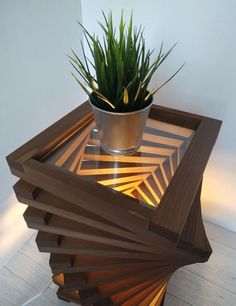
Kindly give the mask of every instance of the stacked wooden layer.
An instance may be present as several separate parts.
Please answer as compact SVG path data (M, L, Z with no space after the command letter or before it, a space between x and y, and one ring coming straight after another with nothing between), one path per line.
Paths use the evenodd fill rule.
M57 297L83 305L162 305L168 280L175 270L185 265L206 261L212 252L203 227L200 204L201 182L204 170L211 151L217 137L221 123L213 119L156 106L152 107L143 143L134 160L129 157L117 157L115 161L102 153L98 155L96 149L99 143L93 130L93 137L87 135L94 120L88 103L86 102L8 156L7 160L12 173L21 179L14 186L17 199L28 206L24 216L28 227L38 230L36 241L39 251L51 253L50 264L53 274L52 279L59 287ZM122 186L115 187L110 175L124 184L130 185L130 173L142 173L128 191ZM175 125L194 130L194 134L177 135L177 140L170 142L176 129ZM187 151L182 152L185 138L191 141ZM167 124L171 125L169 131L165 131ZM162 134L156 137L158 130L162 130ZM152 192L155 186L156 193Z
M28 227L38 230L36 241L39 251L51 253L50 264L53 274L53 280L59 287L58 296L66 300L86 305L161 305L165 292L167 280L176 269L190 261L186 254L184 258L182 250L173 258L173 253L162 255L163 248L153 246L153 242L144 240L136 235L124 229L78 207L24 181L20 180L13 186L18 200L28 205L24 215Z

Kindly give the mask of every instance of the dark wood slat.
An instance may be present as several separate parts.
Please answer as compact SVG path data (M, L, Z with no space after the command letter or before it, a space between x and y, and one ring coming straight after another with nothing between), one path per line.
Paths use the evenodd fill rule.
M74 176L68 173L61 172L60 169L43 164L35 160L29 160L24 164L25 172L23 179L36 185L45 190L57 195L61 198L70 202L84 209L96 214L125 228L131 229L134 228L146 228L148 225L148 220L142 216L150 215L150 209L146 206L139 205L136 200L126 196L121 193L109 189L92 181L88 184L86 180L78 176ZM136 215L129 213L125 214L125 210L132 210L138 214ZM115 200L116 206L116 214L114 214L114 206L110 203L114 203ZM117 204L122 202L122 205Z
M202 220L201 208L201 204L200 200L201 192L202 182L201 182L194 200L184 227L182 233L179 237L178 245L186 249L194 249L195 252L201 254L207 260L211 254L212 250L209 243L207 238Z
M165 290L166 281L160 280L159 281L146 288L147 289L138 292L134 295L128 296L124 299L123 299L121 303L125 305L133 305L146 306L150 306L150 304L158 294L160 292L162 293L158 299L155 303L155 305L160 305L161 302L163 297L163 292L164 294Z
M78 292L74 290L66 290L62 288L59 287L59 288L57 292L57 297L62 300L67 302L71 302L71 301L77 304L80 304L80 297Z
M60 235L62 236L66 235L71 237L85 240L94 243L94 242L112 246L119 247L126 249L130 251L137 251L149 254L154 254L160 258L162 258L170 263L174 260L177 263L182 260L189 257L189 253L184 256L176 252L174 259L171 251L168 255L168 250L166 250L166 254L163 256L163 248L154 247L154 248L147 246L131 242L131 241L123 239L124 240L118 240L117 237L111 234L96 230L92 228L85 225L79 224L63 218L52 215L51 216L47 224L43 225L40 223L34 222L30 222L25 217L28 227L36 229L42 231Z
M149 117L153 119L162 121L176 125L192 129L197 129L201 121L204 117L200 115L195 114L179 110L169 108L159 105L153 105L153 106L150 111Z
M140 294L140 290L144 297L147 293L152 292L148 295L149 300L153 300L157 294L160 289L161 288L156 286L158 286L159 282L157 282L155 278L154 280L150 280L146 282L145 283L124 291L118 294L111 298L105 298L97 302L93 303L94 306L105 306L120 305L128 302L126 301L132 298L134 302L131 302L127 305L137 305L137 303L135 303L137 300L136 296ZM70 290L66 290L62 288L61 287L58 291L58 296L59 294L61 299L74 301L73 302L78 304L82 303L81 302L79 295L76 291ZM165 292L165 289L164 291L160 297L160 301L154 305L160 306L162 305L161 303L163 299L163 296ZM140 304L140 306L148 306L149 304L143 300ZM157 287L155 290L151 291L154 287Z
M36 209L32 207L28 207L24 213L23 215L26 222L31 223L35 223L41 225L46 225L51 217L52 215L44 211Z
M58 269L60 270L56 273L60 272L64 272L59 269L68 269L72 268L73 262L73 257L69 255L61 254L52 254L50 255L49 264L53 272L54 269ZM70 274L70 271L69 272Z
M31 180L34 184L39 183L40 188L49 189L53 193L58 194L62 198L68 200L72 203L99 215L100 216L141 236L142 238L150 241L157 245L159 249L163 248L163 256L168 256L170 253L170 249L174 248L175 250L175 257L179 256L183 258L188 258L194 262L201 260L201 258L197 255L193 255L189 254L184 251L175 248L175 243L164 238L151 231L148 231L148 220L140 215L133 212L127 211L125 213L125 201L130 201L135 200L117 192L113 194L113 191L109 192L102 186L90 182L89 186L83 179L78 186L77 180L80 177L68 177L66 180L64 176L67 173L62 173L55 168L45 168L45 166L34 160L31 160L24 164L28 175L23 178L26 180ZM117 195L117 197L123 197L120 199L122 205L116 207L115 214L113 204ZM56 171L54 175L50 175L52 171Z
M37 236L36 237L36 244L41 246L42 247L59 247L59 246L61 242L62 237L58 235L50 233L42 232L38 232Z
M90 131L94 126L94 119L88 102L86 102L9 155L7 160L12 173L22 179L13 186L18 200L28 205L24 217L29 227L39 230L36 240L39 251L51 253L50 264L53 273L58 273L52 277L60 287L57 294L59 298L88 306L107 306L111 305L148 306L153 304L163 306L167 281L175 270L185 265L207 261L212 251L206 235L202 220L200 198L203 173L220 129L221 121L160 106L152 106L143 137L143 147L132 156L112 157L101 152L97 132L93 131L90 136ZM145 174L136 177L138 185L128 184L133 178L126 178L127 174ZM113 181L96 183L98 179L112 179L117 176L119 185ZM135 188L128 191L129 197L121 192L125 190L122 183L126 184L125 188ZM121 167L114 177L112 170ZM83 155L83 164L77 164ZM83 153L88 140L90 144ZM120 192L110 188L119 187ZM158 206L153 209L152 204ZM137 199L130 197L136 195Z
M170 184L163 197L161 202L152 219L152 230L160 231L160 227L171 235L172 233L174 239L178 239L178 236L181 234L199 185L211 151L215 143L221 125L221 121L207 118L204 118L201 123L189 147Z
M40 188L29 183L23 181L23 180L19 180L14 184L13 188L16 194L20 196L25 197L31 200L34 200L40 192Z
M153 269L160 266L160 262L158 261L145 260L134 258L136 259L131 259L130 262L122 262L123 258L119 258L119 263L109 264L98 265L94 264L94 265L81 266L77 265L69 267L66 267L62 265L58 265L53 268L52 267L52 272L56 274L63 273L74 273L90 271L98 271L107 270L105 269L111 270L115 269L124 270L128 268L134 268L137 270L141 268L146 270L151 269ZM73 255L73 257L77 256L79 255ZM55 254L58 255L63 255L61 254Z
M48 215L48 214L43 211L30 207L28 207L24 215L25 220L28 226L28 227L50 233L54 234L70 236L71 237L89 241L93 242L102 243L102 244L120 247L125 249L154 254L161 254L161 252L156 249L144 245L138 244L123 238L123 240L116 236L109 233L103 232L85 225L60 217L54 215L50 215L50 219L48 218L46 224L45 221Z
M98 256L102 256L116 258L125 258L143 260L157 261L157 256L155 255L138 252L129 251L118 247L110 246L88 241L73 238L65 236L56 235L52 235L53 240L59 241L59 244L51 245L50 237L49 233L42 232L40 231L37 236L36 241L38 247L40 251L58 254L79 255ZM163 265L163 260L158 259L158 262L162 262ZM183 259L183 263L187 260Z
M135 278L139 276L143 276L142 277L151 275L154 273L161 275L167 271L174 271L180 267L179 265L173 264L169 266L157 267L157 266L150 269L144 268L131 268L110 270L96 271L87 271L84 273L65 273L55 274L53 277L53 281L58 285L66 289L83 289L98 286L105 285L109 285L113 283L113 282L124 281L127 279ZM163 281L162 277L160 275L160 281Z
M93 304L93 303L108 297L110 297L123 291L127 290L145 282L148 280L157 279L158 281L159 277L163 277L164 278L166 273L161 274L157 275L154 271L153 274L151 274L147 276L139 276L135 278L125 279L127 280L115 282L110 284L87 289L79 290L80 297L81 299L81 303L89 304L89 303Z
M102 218L66 201L47 192L37 187L37 197L32 193L28 193L28 191L32 185L27 183L20 179L16 184L17 188L15 190L16 196L19 202L29 205L35 208L40 209L55 215L62 216L74 221L91 226L98 229L109 232L122 237L146 244L150 244L149 242L130 232Z
M53 148L64 139L70 135L81 127L89 121L87 120L92 120L93 116L88 102L85 102L74 110L56 122L39 134L33 138L13 152L6 157L10 168L16 169L23 172L23 163L30 158L44 155Z
M75 288L85 288L86 286L86 277L85 273L75 273L77 274L71 273L66 273L68 274L64 274L64 287Z

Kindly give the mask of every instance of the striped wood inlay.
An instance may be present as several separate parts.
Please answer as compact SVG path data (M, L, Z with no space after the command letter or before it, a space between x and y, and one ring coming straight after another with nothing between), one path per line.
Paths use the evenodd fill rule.
M137 152L131 155L110 155L104 152L101 148L97 130L94 121L90 122L86 127L76 133L62 144L53 152L49 156L45 162L60 167L65 170L72 172L78 175L89 177L94 180L103 185L114 189L134 198L141 200L152 206L158 205L176 170L193 136L193 130L154 120L148 118L144 131L141 145Z

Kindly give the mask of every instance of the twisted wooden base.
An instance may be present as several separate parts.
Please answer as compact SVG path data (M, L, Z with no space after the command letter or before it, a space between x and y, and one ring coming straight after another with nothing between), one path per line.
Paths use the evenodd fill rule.
M40 251L50 253L50 264L53 274L52 279L59 287L57 297L83 305L112 305L143 306L163 304L167 283L172 274L180 267L193 263L206 261L212 252L203 227L200 204L201 182L206 165L220 129L221 121L160 106L152 106L144 131L141 146L133 155L115 156L109 155L101 150L97 131L89 103L85 102L77 108L41 133L7 156L7 161L13 175L21 178L14 186L17 199L28 206L24 216L28 227L38 230L36 242Z
M207 259L211 251L202 223L200 207L200 187L197 194L181 237L177 246L171 248L167 240L165 244L159 245L153 241L158 242L159 236L153 233L145 240L141 237L86 211L43 190L23 181L19 180L14 187L18 201L29 205L24 214L25 221L29 227L39 231L36 240L39 251L51 253L50 264L53 274L52 279L59 287L57 295L62 299L84 305L163 305L167 282L174 271L182 266ZM198 253L196 246L200 241L199 250L202 249L204 243L205 254L200 257L191 252ZM188 251L179 250L180 246Z

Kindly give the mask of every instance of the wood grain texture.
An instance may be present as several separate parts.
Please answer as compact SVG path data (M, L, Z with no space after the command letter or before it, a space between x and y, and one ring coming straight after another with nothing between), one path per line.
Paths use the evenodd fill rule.
M235 306L236 295L233 290L235 289L235 281L234 277L236 266L235 260L236 252L235 248L236 234L213 224L205 222L206 233L211 236L210 241L213 252L208 262L203 264L196 264L184 267L180 270L187 270L191 272L191 276L187 278L188 285L187 290L180 290L185 283L185 274L176 272L174 281L175 287L171 286L167 289L164 306L201 306L212 305L211 301L217 296L220 288L222 305L231 306ZM20 305L35 294L39 292L32 284L36 284L42 288L50 282L51 276L46 279L45 275L41 273L37 276L38 264L45 269L50 271L47 254L38 252L34 239L35 235L15 254L10 262L11 266L6 265L4 268L0 269L0 279L1 283L0 298L2 306L9 306ZM53 306L72 305L57 299L56 298L56 293L58 286L52 283L48 289L39 297L34 301L30 303L35 306L40 306L44 305ZM130 289L126 293L124 299L133 297L135 290ZM21 269L26 269L29 264L31 267L31 274L26 273L22 274ZM235 296L232 302L227 301L229 292ZM202 294L204 288L207 288L207 295ZM24 257L19 256L20 253L24 254ZM9 275L5 278L7 270ZM226 300L228 304L222 304ZM202 285L197 289L199 283ZM122 298L121 294L116 296ZM20 264L20 268L15 267ZM104 263L107 259L108 258L104 258ZM13 269L12 263L15 264ZM14 270L18 275L14 274ZM90 258L91 262L94 259Z
M111 156L101 151L94 120L88 103L86 102L8 156L7 160L12 173L21 179L13 186L18 200L28 205L24 217L29 227L38 230L36 241L39 251L51 253L50 262L54 282L60 286L57 294L59 298L85 305L163 305L168 280L174 272L183 266L206 261L212 252L202 221L200 197L203 173L220 128L220 121L202 116L153 105L143 136L142 145L136 153L130 156ZM24 272L15 267L19 274ZM192 273L184 269L188 276ZM225 301L232 299L230 294ZM50 272L46 269L46 275ZM216 304L220 301L215 299Z
M183 156L194 134L193 130L150 119L148 119L143 134L141 145L137 151L130 156L126 155L121 156L115 155L110 155L101 150L99 136L94 122L77 132L71 139L64 143L52 154L44 159L45 163L59 167L63 170L69 171L77 175L88 177L103 185L142 201L146 204L153 206L158 205Z
M169 187L164 195L160 204L153 217L152 222L159 227L163 227L167 231L175 234L179 236L182 231L189 212L199 185L202 179L203 173L220 129L221 121L205 118L201 122L195 135L189 146L188 150L184 156L180 165L176 172L174 177L170 183ZM171 218L174 214L175 220ZM177 184L177 182L181 182L181 184Z

